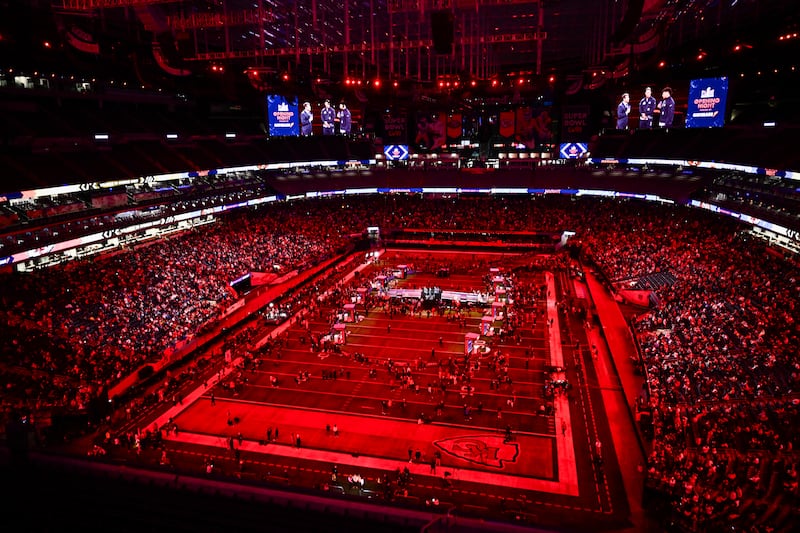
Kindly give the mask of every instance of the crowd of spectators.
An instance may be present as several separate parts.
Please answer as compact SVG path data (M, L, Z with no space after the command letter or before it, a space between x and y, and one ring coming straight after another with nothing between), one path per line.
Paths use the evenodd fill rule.
M321 199L274 204L226 218L218 224L105 259L14 276L2 283L2 322L9 325L0 337L3 352L4 404L25 399L27 408L59 405L80 408L90 397L216 317L233 296L227 283L248 271L287 271L333 253L352 234L378 224L385 231L395 228L442 228L507 231L577 231L576 244L599 265L609 279L629 279L667 270L674 274L675 284L657 289L660 305L635 322L648 384L641 404L651 414L654 438L647 466L648 486L666 497L675 515L699 530L727 522L746 525L755 531L769 531L797 502L798 434L792 430L800 420L797 303L800 299L800 281L796 267L748 236L743 226L708 213L679 206L562 197L424 198L418 195L378 195L354 198ZM294 298L298 306L316 290L312 285Z
M337 222L335 209L295 215L292 206L287 205L235 214L209 227L159 241L137 249L89 262L76 262L32 273L7 274L2 284L2 321L5 325L0 340L6 384L2 407L31 410L57 406L76 411L85 409L91 399L115 384L145 363L160 358L166 349L192 336L201 326L218 317L235 296L228 283L248 272L268 272L280 275L324 258L344 246L352 227Z
M765 250L761 244L727 221L696 211L678 207L667 209L640 208L635 217L619 218L614 229L599 227L583 243L610 279L625 279L667 269L677 278L674 285L657 290L660 305L635 322L647 379L646 398L642 399L652 417L654 440L647 473L649 487L666 496L676 516L691 529L713 530L725 523L766 532L785 522L798 500L797 468L800 461L797 452L800 439L793 429L800 421L800 362L797 358L800 336L796 319L800 282L796 266Z

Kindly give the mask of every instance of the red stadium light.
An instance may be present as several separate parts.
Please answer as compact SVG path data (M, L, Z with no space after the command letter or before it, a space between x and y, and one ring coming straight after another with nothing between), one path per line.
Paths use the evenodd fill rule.
M492 86L495 87L498 85L498 81L497 80L493 80L492 82Z
M44 41L43 44L44 47L49 49L52 46L50 42L48 41Z
M662 61L659 62L658 65L659 68L664 68L666 66L666 62L662 60Z
M521 85L524 83L524 79L523 78L519 78L518 80L518 84Z
M440 81L439 83L439 87L441 88L444 87L444 82Z
M374 79L373 85L377 88L379 88L381 85L381 81L380 79L376 79L375 81Z
M400 84L396 81L395 82L394 80L393 85L396 89L399 85Z
M474 87L477 85L477 82L474 80L471 81L471 86Z
M282 79L283 77L283 81L287 81L289 80L289 76L288 73L284 73Z
M551 75L549 78L549 83L554 83L555 81L555 76Z

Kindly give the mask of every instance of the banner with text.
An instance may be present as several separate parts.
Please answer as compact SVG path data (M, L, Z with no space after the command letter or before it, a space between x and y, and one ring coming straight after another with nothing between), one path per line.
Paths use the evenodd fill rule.
M395 112L391 114L387 113L383 116L384 131L385 133L384 142L389 141L402 144L406 143L408 139L407 134L407 122L408 120L405 112Z
M690 84L686 122L686 128L699 128L722 127L725 121L727 90L728 92L728 78L723 76L718 78L707 78L691 80Z
M297 97L287 97L280 95L267 95L267 101L269 132L269 136L295 136L299 135L299 126L298 101Z
M561 140L565 142L570 141L584 142L588 140L589 135L589 125L590 109L588 105L568 105L563 107L562 111L561 132Z

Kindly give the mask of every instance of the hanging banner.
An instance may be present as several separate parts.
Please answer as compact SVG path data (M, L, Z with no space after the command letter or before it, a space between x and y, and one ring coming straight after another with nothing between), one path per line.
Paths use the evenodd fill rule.
M449 116L447 122L447 136L449 140L457 140L461 138L463 134L462 123L462 113L455 113L450 115Z
M569 106L564 106L562 110L561 133L561 137L562 141L585 142L589 137L589 116L590 110L588 105L571 105Z
M510 138L515 136L515 111L501 111L499 118L499 134L501 137Z
M387 113L383 115L384 130L385 132L384 141L391 141L395 143L402 144L407 143L407 117L405 112L396 112L390 113L392 114Z
M415 140L416 145L426 149L435 149L443 147L446 141L446 113L426 113L419 116L417 123L417 134Z
M517 111L516 131L515 140L529 149L534 149L544 144L552 142L553 137L552 130L552 119L550 115L549 108L542 108L520 107Z

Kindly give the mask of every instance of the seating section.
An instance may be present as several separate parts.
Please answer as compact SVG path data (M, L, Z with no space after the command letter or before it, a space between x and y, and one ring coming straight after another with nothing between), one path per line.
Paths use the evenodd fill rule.
M759 531L781 530L794 519L778 510L798 507L798 459L795 452L800 443L795 427L800 421L800 398L796 397L800 381L796 356L799 340L796 325L794 296L800 288L796 265L765 252L763 246L747 238L734 223L696 210L654 207L638 210L636 219L614 218L616 227L594 232L584 243L610 279L619 279L669 263L675 282L655 289L661 306L636 319L636 332L641 349L641 366L647 385L637 408L637 417L652 421L652 451L648 459L647 494L668 504L675 521L689 530L719 530L723 524Z
M626 288L641 290L655 290L672 286L677 280L674 274L668 271L664 271L646 275L636 280L633 285L626 285Z
M710 202L721 207L775 222L800 231L800 181L777 176L744 174L740 172L727 172L716 177L706 186L692 197L696 199Z
M678 128L667 130L641 130L631 134L622 134L618 132L608 132L596 137L590 148L593 157L610 157L619 159L634 158L657 158L696 161L712 161L751 165L776 169L800 170L800 150L786 150L786 139L800 138L800 132L797 126L788 125L775 128L745 127L730 126L725 128L707 129L692 129Z

